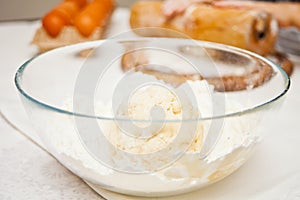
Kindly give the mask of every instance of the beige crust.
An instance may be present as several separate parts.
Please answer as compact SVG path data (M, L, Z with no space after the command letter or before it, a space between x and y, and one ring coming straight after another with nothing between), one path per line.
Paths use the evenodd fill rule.
M87 37L82 36L76 29L75 27L71 26L66 26L68 27L64 27L62 31L58 36L54 38L48 35L46 31L42 27L37 30L35 34L33 39L32 44L38 46L40 52L42 52L56 48L63 46L64 46L77 43L82 42L101 39L103 35L103 29L99 27L97 27L91 36Z

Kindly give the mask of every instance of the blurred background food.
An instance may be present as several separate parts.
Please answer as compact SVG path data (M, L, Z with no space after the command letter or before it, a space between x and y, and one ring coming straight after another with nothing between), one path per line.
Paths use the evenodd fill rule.
M51 8L58 4L62 0L9 0L1 0L0 3L0 21L8 20L29 19L36 19L41 17ZM116 0L117 4L120 6L128 6L132 4L136 0Z
M31 43L35 45L39 48L39 52L42 52L56 48L77 43L95 40L103 39L105 31L110 21L111 16L115 7L115 0L96 0L92 1L84 0L65 0L60 2L47 11L41 19L41 26L36 31Z
M264 11L258 10L253 10L234 8L220 8L211 4L203 3L198 3L187 7L186 10L181 13L176 14L171 18L167 19L163 13L164 7L164 2L141 1L134 4L131 8L130 24L131 26L137 34L148 37L190 37L194 39L220 43L238 47L252 51L262 55L266 55L272 51L277 38L278 27L274 17L270 14ZM181 34L174 34L174 32L168 30L173 30ZM152 27L157 27L157 29L147 29Z
M266 56L278 64L290 75L293 69L293 64L284 53L288 53L291 51L287 51L278 44L276 50L275 46L279 33L279 27L283 30L293 28L299 33L296 29L299 27L300 21L297 15L300 11L300 3L282 2L278 3L266 2L244 1L201 1L189 0L185 1L186 5L182 5L182 0L167 0L165 3L157 1L145 0L137 2L131 6L130 21L131 27L135 33L141 36L152 37L181 37L220 43L242 48ZM289 42L292 43L298 38L292 37ZM299 43L293 45L295 49L299 48ZM279 48L282 53L278 53Z
M48 12L50 8L52 8L60 2L60 0L42 0L44 1L36 0L28 0L24 1L18 0L2 0L0 8L0 21L15 20L29 20L41 18L44 14ZM279 50L283 52L295 55L300 55L300 33L299 28L291 27L286 28L281 28L279 32L278 41L276 47ZM117 5L123 7L129 7L138 0L116 0ZM299 2L299 0L288 0L290 2ZM266 0L264 1L275 2L275 0ZM287 2L287 0L279 0L282 2Z

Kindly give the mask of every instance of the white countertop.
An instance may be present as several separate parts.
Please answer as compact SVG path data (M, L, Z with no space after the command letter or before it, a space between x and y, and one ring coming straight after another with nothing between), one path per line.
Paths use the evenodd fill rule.
M0 120L0 199L102 199L81 180L59 164L56 160L36 146L27 137L31 138L39 144L39 139L31 128L30 124L20 103L13 81L14 75L18 67L25 61L34 55L36 51L35 47L31 46L30 42L36 29L40 22L2 22L0 26L0 43L1 59L0 88L1 92L0 101L0 110L3 115ZM300 63L297 63L292 78L292 85L285 103L279 113L268 137L264 140L255 153L244 166L231 176L220 182L195 193L179 197L177 199L197 199L202 198L208 200L228 199L271 200L293 200L300 199L300 161L299 157L300 147ZM128 29L126 10L117 10L113 19L113 25L110 30L111 36L119 31ZM104 191L98 190L106 199L139 199L121 196ZM18 131L7 123L3 116L20 130ZM21 132L25 133L27 136L22 135Z

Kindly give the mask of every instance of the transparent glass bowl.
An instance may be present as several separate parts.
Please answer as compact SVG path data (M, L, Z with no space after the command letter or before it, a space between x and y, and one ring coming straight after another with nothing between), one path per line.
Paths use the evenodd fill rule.
M127 40L117 39L84 43L60 48L37 56L24 63L16 73L15 82L25 108L37 132L47 149L52 154L65 166L73 172L87 181L109 190L131 195L148 196L159 196L174 195L195 190L218 181L231 174L245 162L254 148L268 131L269 121L281 103L290 86L290 79L279 66L256 54L240 49L219 44L183 39L149 38ZM181 104L182 117L176 118L151 113L151 117L134 117L126 112L120 113L120 109L124 111L123 103L129 104L133 93L153 82L160 90L150 95L141 96L133 110L134 114L140 114L136 107L150 105L153 97L158 98L165 95L164 90L170 90ZM198 79L204 76L215 88L205 85L199 89L199 82L193 86L193 80L176 96L179 85L187 79ZM175 137L162 143L156 136L169 133L176 131ZM136 148L129 148L126 141L138 139L144 142L133 144ZM185 99L185 92L194 89L199 91ZM187 100L189 111L185 116L183 99ZM260 76L267 77L263 69L268 69L269 76L262 81ZM120 134L129 140L117 141ZM147 134L155 138L151 144ZM192 104L189 98L194 98L196 104ZM139 154L137 148L143 149ZM147 148L153 149L148 153ZM105 134L111 134L110 138ZM159 99L165 103L164 99Z

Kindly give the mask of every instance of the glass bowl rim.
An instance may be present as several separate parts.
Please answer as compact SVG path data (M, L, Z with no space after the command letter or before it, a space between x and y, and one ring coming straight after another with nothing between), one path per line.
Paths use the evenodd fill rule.
M268 59L262 56L250 51L228 45L205 41L195 40L195 42L202 47L210 48L219 49L227 51L231 51L235 53L239 53L243 55L248 55L256 58L266 63L274 69L275 67L280 73L286 82L284 90L273 98L269 100L255 106L226 114L218 115L210 117L203 117L180 119L161 119L157 120L153 119L134 119L123 117L107 117L95 115L91 115L73 112L56 107L43 102L33 97L27 92L23 89L21 82L22 76L25 70L33 60L37 59L49 53L55 52L55 51L78 47L86 47L90 48L101 44L107 40L99 40L79 43L58 48L34 56L26 61L20 66L15 74L14 81L17 89L21 95L31 102L46 109L56 112L77 117L94 118L99 120L116 121L144 122L149 123L149 122L156 123L154 122L160 123L164 122L165 123L189 122L211 120L224 118L243 115L257 111L262 109L282 98L286 94L290 87L291 83L290 77L286 73L279 65ZM138 41L161 40L161 39L168 40L190 40L192 39L170 38L158 38L150 37L152 38L142 37L144 38L124 39L117 39L117 41L128 42Z

